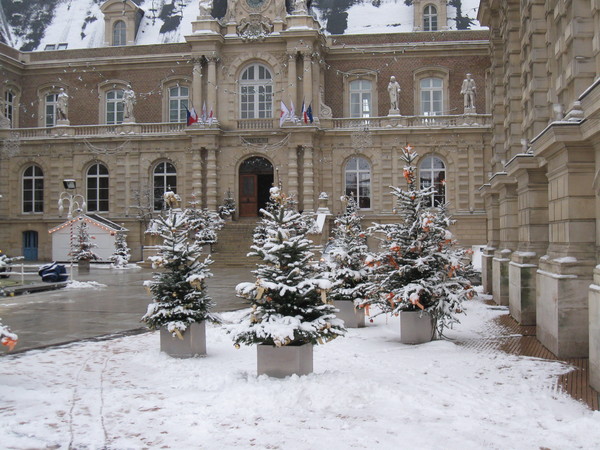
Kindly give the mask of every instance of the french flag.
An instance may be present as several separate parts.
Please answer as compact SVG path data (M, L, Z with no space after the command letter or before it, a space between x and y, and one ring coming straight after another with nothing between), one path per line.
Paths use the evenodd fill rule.
M186 106L187 126L189 126L198 122L198 116L194 108L192 106L191 112Z

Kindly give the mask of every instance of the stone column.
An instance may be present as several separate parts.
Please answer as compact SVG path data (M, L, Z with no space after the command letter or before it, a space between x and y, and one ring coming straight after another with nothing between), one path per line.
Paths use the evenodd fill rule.
M216 66L218 59L215 55L215 57L207 57L208 62L207 77L208 77L207 84L207 114L209 114L212 107L215 118L217 114L217 75Z
M288 151L288 185L287 190L289 195L296 195L297 198L298 190L298 151L296 146L292 146Z
M207 148L206 171L206 189L207 209L211 211L217 211L218 203L218 187L217 164L217 148Z
M517 184L519 240L516 251L512 254L509 266L509 308L511 316L522 325L536 325L536 276L539 258L545 254L548 246L548 193L546 172L545 168L538 168L539 160L531 155L520 155L511 162L510 174L516 178Z
M200 110L202 105L202 66L200 58L195 58L191 61L193 62L192 85L192 105L196 110L197 114Z
M314 212L314 177L313 154L313 147L305 146L304 149L304 167L303 174L304 172L303 187L303 210L309 212Z
M284 103L288 104L289 100L293 101L295 110L294 112L297 116L299 112L297 109L299 107L297 99L297 87L298 83L297 74L297 51L292 52L287 54L288 58L288 90L289 99L284 99ZM290 107L292 105L287 105Z
M600 392L600 268L597 266L594 270L593 284L589 286L589 383L591 387Z
M517 217L517 207L516 184L504 174L498 175L492 180L492 187L497 189L499 193L498 201L499 208L500 241L499 248L494 252L493 265L493 287L492 291L495 302L500 305L509 305L509 266L511 254L516 249L518 236Z
M587 357L589 344L588 302L589 298L589 287L593 280L593 271L596 264L595 245L595 198L592 188L595 172L594 152L587 145L573 140L580 138L579 126L559 127L549 129L536 144L543 148L538 153L547 160L549 228L549 245L547 255L540 258L536 289L536 332L538 340L559 358Z
M492 191L490 185L484 185L481 189L481 195L484 197L485 209L487 216L487 244L482 253L482 286L485 293L492 293L493 289L493 256L499 244L499 213L498 194Z
M313 99L313 88L312 90L313 82L312 59L312 52L302 52L303 62L303 93L306 109L312 103Z

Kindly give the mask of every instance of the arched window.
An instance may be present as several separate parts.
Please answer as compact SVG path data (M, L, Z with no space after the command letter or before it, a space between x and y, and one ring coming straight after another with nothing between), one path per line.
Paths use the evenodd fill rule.
M5 91L4 98L4 112L3 110L4 115L11 123L14 127L13 116L14 118L14 111L15 95L12 90L9 89Z
M177 194L177 176L175 167L170 162L160 162L155 166L153 173L153 192L154 210L158 211L162 210L164 202L163 201L163 194L168 191L171 191Z
M126 25L124 21L120 20L114 23L113 30L113 41L112 46L122 46L127 44L126 33Z
M421 115L439 115L443 114L444 107L443 102L443 80L439 78L425 78L420 81L421 111Z
M434 191L428 199L426 206L440 206L446 203L445 186L445 164L439 157L433 156L426 156L421 162L419 166L419 172L420 188L423 189L433 186L434 187Z
M187 111L189 100L189 88L182 86L177 86L169 88L169 122L187 122Z
M122 124L124 117L124 103L123 98L124 92L121 88L116 90L111 90L106 93L106 124Z
M44 181L43 172L41 168L35 165L31 165L24 170L22 181L22 209L23 213L43 213Z
M87 188L87 210L91 212L107 212L109 209L109 173L107 167L101 163L94 164L88 169L86 178Z
M56 93L45 94L45 127L52 127L56 125L57 115L56 116L57 106L57 98L58 94Z
M267 67L261 64L253 64L245 69L242 73L240 81L240 115L241 119L269 118L273 118L273 85L271 73Z
M348 160L345 169L345 195L353 197L360 208L367 209L371 208L371 168L369 163L365 158L359 157L353 157Z
M423 31L437 31L438 27L438 17L437 8L433 5L428 5L424 7L423 16Z
M349 83L350 96L350 117L370 117L372 112L372 85L371 81L362 79L353 81Z

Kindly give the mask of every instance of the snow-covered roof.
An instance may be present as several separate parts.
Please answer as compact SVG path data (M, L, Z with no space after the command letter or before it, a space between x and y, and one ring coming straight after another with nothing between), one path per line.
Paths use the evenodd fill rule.
M28 10L39 8L39 16L45 13L44 20L36 16L36 23L24 16L29 13L15 9L24 0L12 0L11 4L4 3L12 36L12 44L19 49L42 51L53 44L57 50L59 43L69 49L104 47L104 21L100 7L104 0L31 0L28 4ZM413 6L408 6L404 0L313 0L312 9L326 33L358 34L413 32ZM169 0L138 0L139 6L144 12L136 37L136 45L185 42L185 35L192 35L192 22L198 18L200 1L210 10L213 0L180 0L176 2ZM460 15L463 19L463 24L457 28L483 29L476 20L479 0L457 0L460 5ZM457 8L448 5L448 29L456 29ZM3 25L0 15L0 30ZM39 28L44 29L43 34L39 32Z
M47 231L51 234L64 228L78 221L83 220L104 230L109 232L128 231L125 228L99 215L95 214L81 214Z

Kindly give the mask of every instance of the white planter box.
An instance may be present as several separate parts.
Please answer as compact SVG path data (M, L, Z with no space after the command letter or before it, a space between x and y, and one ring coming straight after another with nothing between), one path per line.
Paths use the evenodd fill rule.
M197 323L192 323L182 335L183 339L172 336L165 327L161 327L160 332L160 349L170 356L178 358L187 358L206 355L206 330L205 321Z
M414 311L402 311L400 314L400 339L403 344L419 344L429 342L433 339L435 330L433 317L428 312Z
M265 374L272 377L283 378L294 374L299 375L306 375L313 372L313 344L305 344L298 346L285 346L279 347L268 345L259 344L257 347L257 374L261 375Z
M365 314L363 308L354 308L354 301L334 301L334 307L340 310L336 314L337 318L343 320L346 328L360 328L365 326Z

